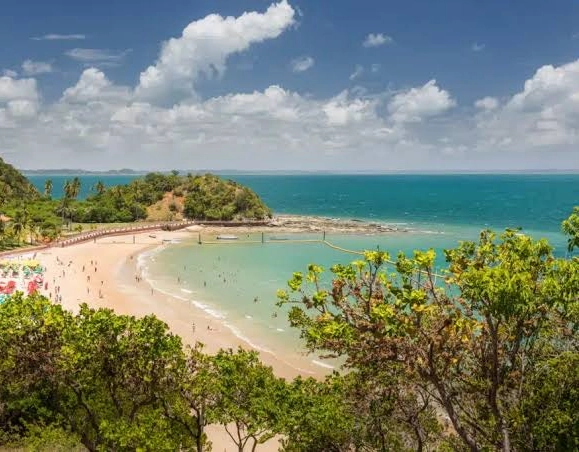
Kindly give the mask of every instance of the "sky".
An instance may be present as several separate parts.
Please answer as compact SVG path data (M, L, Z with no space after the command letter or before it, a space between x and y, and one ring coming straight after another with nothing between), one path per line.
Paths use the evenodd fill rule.
M579 170L579 0L485 0L235 0L167 0L160 2L102 0L95 2L30 0L5 3L0 23L0 157L22 169L77 168L91 170L130 168L140 170L199 169L341 171L442 171Z

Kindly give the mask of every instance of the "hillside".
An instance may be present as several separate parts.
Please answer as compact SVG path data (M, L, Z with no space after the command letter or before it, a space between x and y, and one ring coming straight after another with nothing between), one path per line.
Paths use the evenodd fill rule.
M150 173L125 185L95 188L96 194L83 201L74 204L74 221L85 222L126 222L142 220L158 221L188 219L211 220L259 220L271 217L271 211L254 191L231 180L225 180L211 174L181 176L175 171L170 174Z
M13 201L25 201L38 198L39 194L37 190L33 186L26 177L11 165L7 163L0 157L0 208Z
M184 214L187 218L207 220L261 219L271 217L271 211L262 201L254 191L231 180L224 180L212 174L208 174L201 176L195 176L186 186L186 194L184 209Z

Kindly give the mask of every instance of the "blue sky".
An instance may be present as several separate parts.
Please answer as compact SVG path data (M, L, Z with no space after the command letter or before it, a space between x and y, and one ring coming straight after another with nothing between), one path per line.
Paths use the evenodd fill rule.
M579 52L579 2L526 0L477 2L465 0L417 1L337 0L300 1L242 0L138 2L133 0L88 2L58 0L14 2L4 6L0 24L0 39L5 43L0 58L0 72L5 72L0 89L0 144L0 156L25 167L76 166L95 168L130 166L160 167L171 165L257 169L333 169L340 170L437 169L542 169L557 167L579 169L577 152L579 109L577 71ZM149 68L163 79L151 90L142 74ZM167 64L158 64L163 58L162 44L170 38L179 39L174 50L165 54ZM239 20L244 12L253 12L260 23L248 25ZM208 15L231 16L232 22L209 23ZM191 25L195 36L183 40L182 31ZM245 33L249 36L242 46L233 42ZM371 34L375 45L363 45ZM46 150L59 157L48 160ZM377 158L389 162L376 167ZM224 127L228 130L225 138L219 138Z

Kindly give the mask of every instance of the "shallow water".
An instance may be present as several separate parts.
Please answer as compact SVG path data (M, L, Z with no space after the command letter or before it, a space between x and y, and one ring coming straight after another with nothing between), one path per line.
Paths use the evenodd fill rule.
M252 347L278 354L300 352L301 346L298 332L290 328L287 319L287 309L276 308L276 291L285 288L294 271L306 271L308 264L313 263L321 265L327 270L335 263L348 263L360 257L336 250L318 242L296 242L292 240L308 240L321 238L320 234L279 234L275 237L289 239L269 242L266 234L266 243L243 243L247 241L260 240L261 236L240 236L240 241L198 245L196 237L164 248L150 256L143 256L140 263L151 283L159 290L190 302L214 318L216 325L224 325ZM379 249L390 252L393 259L400 250L410 255L415 250L433 248L437 251L436 268L441 269L445 266L443 250L454 247L459 240L477 239L478 228L449 228L438 233L392 233L380 235L327 235L327 239L337 246L351 250ZM551 239L563 244L562 237L557 234L551 234Z

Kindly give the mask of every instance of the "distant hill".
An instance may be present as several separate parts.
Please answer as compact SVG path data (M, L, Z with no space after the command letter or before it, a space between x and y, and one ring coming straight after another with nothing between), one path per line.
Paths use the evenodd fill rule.
M227 180L211 174L180 176L176 171L169 174L151 173L136 179L125 185L95 188L95 194L88 197L86 201L75 203L73 216L75 221L90 223L128 222L142 220L156 221L188 219L209 220L261 220L271 217L271 211L254 191L231 180Z
M130 169L109 170L103 171L96 171L77 169L40 169L38 170L22 170L23 174L33 176L31 175L54 176L69 176L92 175L143 175L147 173L144 171L137 171Z
M36 189L22 173L0 158L0 208L8 203L15 201L26 201L36 199L40 196Z

